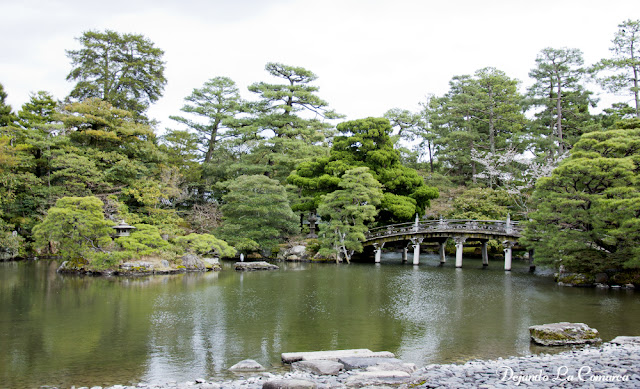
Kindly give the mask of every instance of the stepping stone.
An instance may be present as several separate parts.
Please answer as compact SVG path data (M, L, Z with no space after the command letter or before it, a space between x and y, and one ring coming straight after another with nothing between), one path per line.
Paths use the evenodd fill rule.
M376 372L366 371L352 376L347 379L345 384L349 387L361 387L377 385L395 385L405 383L411 379L411 375L403 371L384 371Z
M339 362L341 362L347 370L362 369L383 363L392 364L401 364L404 362L402 360L395 358L371 357L344 357L339 359Z
M284 363L291 363L303 360L329 360L338 361L339 358L348 357L370 357L395 358L395 354L386 351L380 352L374 352L368 349L350 349L348 350L335 350L325 351L303 352L298 352L282 353L281 358Z
M341 363L329 360L310 360L308 361L300 361L292 363L292 371L300 371L307 372L319 375L338 375L345 366Z
M403 371L411 374L417 370L417 366L413 363L385 363L383 362L366 368L367 371Z
M621 345L627 344L631 344L640 345L640 336L617 336L617 337L610 341L610 343Z

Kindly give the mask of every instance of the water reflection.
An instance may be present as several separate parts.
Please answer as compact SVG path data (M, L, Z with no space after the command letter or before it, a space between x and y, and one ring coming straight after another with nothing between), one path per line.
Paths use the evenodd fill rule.
M618 335L636 335L639 331L640 307L637 293L619 290L557 288L549 279L528 274L528 264L515 262L513 272L504 272L499 261L483 270L481 260L465 259L463 270L451 264L440 266L438 256L422 256L419 266L403 264L399 253L383 255L381 264L353 264L348 266L329 264L284 264L279 272L236 272L226 263L223 272L135 278L102 278L62 276L55 273L55 263L0 263L0 383L15 388L48 385L109 385L141 382L159 383L228 376L227 368L242 359L250 358L279 369L281 352L352 348L366 348L392 351L404 360L420 364L465 361L471 359L527 354L541 351L530 345L527 328L531 325L559 321L584 322L598 329L606 340Z

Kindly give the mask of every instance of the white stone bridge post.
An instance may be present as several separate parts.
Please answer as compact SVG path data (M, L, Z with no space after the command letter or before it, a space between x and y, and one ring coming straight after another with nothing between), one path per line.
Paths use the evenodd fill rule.
M516 242L511 240L506 240L502 242L504 249L505 265L505 271L511 271L512 263L512 247L514 246Z
M454 240L456 244L456 265L455 263L456 268L462 268L463 248L464 243L467 239L468 238L464 236L455 236Z
M419 265L420 246L421 242L422 244L423 238L412 238L411 241L413 243L414 249L413 261L413 265Z

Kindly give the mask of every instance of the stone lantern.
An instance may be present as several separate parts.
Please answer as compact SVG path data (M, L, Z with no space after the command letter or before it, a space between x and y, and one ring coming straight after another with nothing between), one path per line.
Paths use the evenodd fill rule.
M119 224L115 226L111 227L116 231L114 238L129 236L132 230L136 229L136 227L131 226L127 224L124 220L121 220Z
M309 224L309 233L306 238L314 239L319 237L316 233L316 224L318 220L317 215L313 212L311 213L310 213L308 218Z

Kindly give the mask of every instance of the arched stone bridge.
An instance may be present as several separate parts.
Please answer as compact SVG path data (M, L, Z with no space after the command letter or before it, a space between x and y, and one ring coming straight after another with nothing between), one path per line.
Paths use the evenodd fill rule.
M456 242L456 267L462 267L462 258L464 243L470 241L478 241L482 243L482 252L483 266L488 266L487 242L491 239L499 240L504 247L505 255L505 270L511 270L512 256L512 248L520 237L521 229L517 222L511 221L509 217L505 220L483 220L445 219L421 221L416 217L415 222L397 224L373 228L367 232L363 245L367 246L372 245L375 249L375 261L379 264L382 250L386 242L403 241L407 242L403 250L403 262L407 261L407 252L410 245L414 247L413 262L414 266L419 264L420 244L425 241L439 242L440 261L443 265L446 261L445 250L446 241L451 238Z

